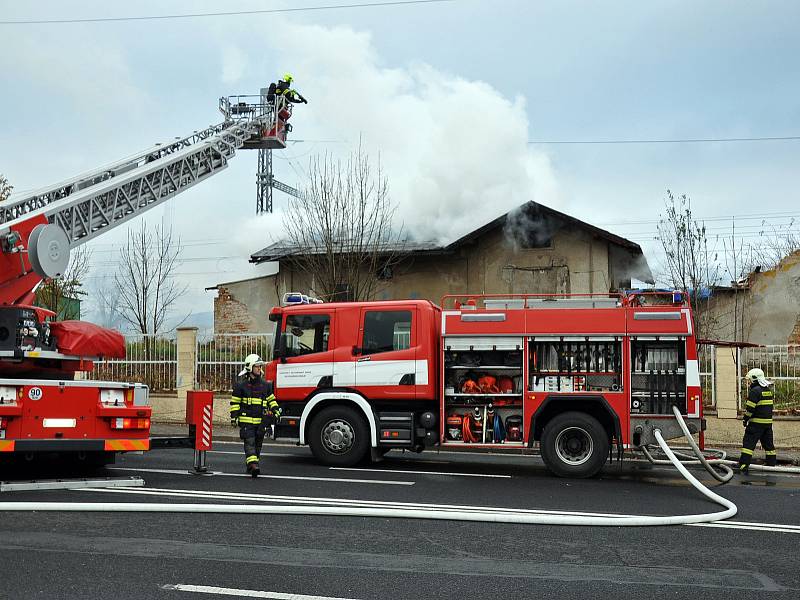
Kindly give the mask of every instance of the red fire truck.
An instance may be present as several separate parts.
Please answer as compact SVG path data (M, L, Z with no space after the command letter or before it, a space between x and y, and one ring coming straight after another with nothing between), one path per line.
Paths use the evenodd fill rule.
M191 396L187 409L189 423L200 425L189 438L151 438L148 388L143 384L76 380L75 373L91 370L96 359L124 356L125 344L121 334L82 322L55 322L53 312L34 306L36 288L46 279L61 277L67 268L70 250L143 213L225 169L237 150L243 148L265 150L285 148L291 106L282 98L268 99L264 88L258 102L245 101L246 95L219 99L224 121L183 138L154 146L136 155L0 204L0 458L20 455L30 459L40 452L65 453L94 464L112 462L116 453L185 445L195 436L194 449L205 450L210 444L210 394ZM279 183L270 174L264 179L270 187Z
M615 454L619 460L625 449L655 443L653 428L659 428L667 440L682 435L671 408L677 405L693 433L703 429L699 371L691 310L682 292L587 295L446 296L440 305L420 300L341 303L316 303L299 294L287 294L281 306L273 308L269 318L276 323L275 351L266 371L284 411L275 435L299 439L324 465L349 466L397 447L418 451L432 447L533 448L536 442L547 467L559 476L586 477L596 474Z

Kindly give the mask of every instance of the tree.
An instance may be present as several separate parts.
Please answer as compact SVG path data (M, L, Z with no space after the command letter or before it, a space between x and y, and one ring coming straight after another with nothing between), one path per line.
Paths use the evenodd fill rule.
M36 304L55 312L57 319L79 318L80 314L73 314L73 303L87 296L87 292L83 288L83 283L90 269L91 251L85 246L80 246L70 253L69 265L61 278L45 279L36 290Z
M731 233L729 239L723 239L723 245L725 253L725 272L729 277L733 293L733 312L728 314L733 325L732 332L733 341L745 341L749 334L747 325L749 321L749 311L752 301L749 291L748 278L753 269L757 250L753 245L744 243L741 239L737 243L735 218L731 224ZM718 319L724 316L718 315Z
M665 204L666 212L658 222L658 238L665 252L665 261L663 278L671 287L688 293L699 338L711 337L715 328L714 318L708 308L711 287L719 282L720 268L717 254L713 248L709 248L705 224L696 220L692 212L690 198L685 195L676 198L668 189Z
M0 202L7 200L11 194L13 187L4 176L0 173Z
M166 319L172 311L174 302L187 291L187 286L178 284L174 278L174 272L181 249L180 241L174 237L171 229L167 230L157 227L154 232L150 232L143 221L139 228L129 232L126 244L120 251L120 266L114 277L115 290L118 294L118 312L122 319L129 324L138 332L144 334L156 334L161 332Z
M390 199L387 180L379 164L374 168L360 145L344 164L327 156L311 158L308 185L301 198L291 200L283 220L284 232L293 251L287 260L295 270L307 273L311 278L313 288L310 292L327 300L372 300L385 279L390 278L392 269L402 257L403 242L401 231L394 227L395 208Z
M786 257L800 249L800 235L793 229L796 224L795 218L791 218L789 223L780 225L770 225L767 232L767 222L762 220L762 229L759 233L760 243L753 247L754 263L760 266L762 270L769 270L774 268Z
M114 279L113 274L104 274L95 279L91 287L89 297L91 301L93 312L93 320L99 325L113 329L120 329L124 324L124 320L119 313L120 295L119 290Z

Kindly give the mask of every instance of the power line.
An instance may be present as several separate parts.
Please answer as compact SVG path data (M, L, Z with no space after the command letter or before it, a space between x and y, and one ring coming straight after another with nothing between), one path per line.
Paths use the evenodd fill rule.
M63 24L133 21L181 19L209 17L250 15L321 11L339 9L370 8L380 7L454 2L457 0L394 0L385 2L373 2L287 8L238 11L173 14L120 17L108 17L65 19L20 20L12 21L0 21L0 25Z
M686 143L743 142L778 141L796 141L800 140L800 136L781 136L779 137L752 137L730 138L694 138L672 139L620 139L598 140L531 140L527 144L569 144L580 145L603 144L663 144Z

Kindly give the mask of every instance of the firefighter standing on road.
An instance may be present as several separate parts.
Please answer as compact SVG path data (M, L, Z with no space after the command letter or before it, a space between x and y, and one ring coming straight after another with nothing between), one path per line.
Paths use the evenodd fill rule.
M280 409L273 393L273 383L265 380L262 375L263 362L257 354L249 354L244 361L244 369L240 372L231 397L231 424L240 428L240 437L244 443L246 472L256 478L260 473L259 458L267 427L280 416Z
M771 387L772 383L766 379L763 370L755 368L749 371L746 376L750 383L750 387L743 422L745 430L739 462L739 469L740 473L746 473L750 464L756 444L760 441L766 455L766 466L775 466L777 461L777 455L774 444L772 424L774 393Z

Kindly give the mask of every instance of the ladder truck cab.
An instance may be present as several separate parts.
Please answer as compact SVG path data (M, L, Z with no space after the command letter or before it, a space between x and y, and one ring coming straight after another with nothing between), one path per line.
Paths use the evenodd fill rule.
M299 294L287 294L281 306L273 308L269 317L276 325L274 357L267 367L267 378L275 381L276 396L284 410L275 435L296 438L324 464L346 467L396 448L421 451L425 448L538 448L547 467L558 476L590 477L615 455L621 459L624 450L655 443L654 429L660 429L666 440L683 435L671 411L676 405L694 434L703 429L701 390L691 308L681 292L626 293L596 295L475 295L445 296L440 307L426 300L320 303Z
M61 277L67 268L70 250L155 207L226 168L238 149L284 149L292 110L282 97L267 102L263 93L259 96L232 96L218 101L224 121L168 143L158 144L136 155L21 197L12 198L0 203L0 458L18 455L29 457L41 452L70 453L82 460L99 463L112 462L116 452L147 450L151 448L148 387L139 383L75 380L75 372L90 371L96 359L125 357L125 339L117 332L77 321L56 322L52 312L34 306L36 288L45 279Z

